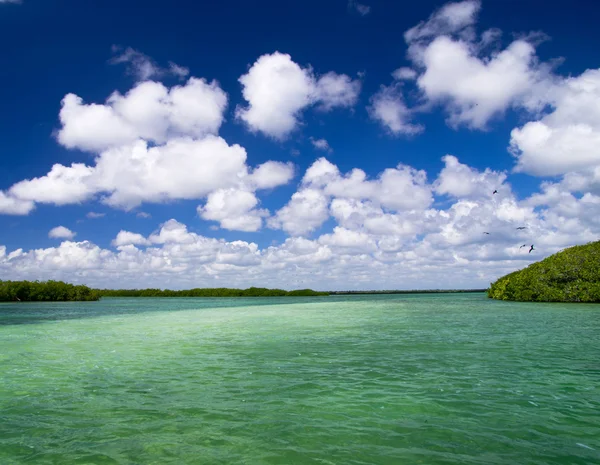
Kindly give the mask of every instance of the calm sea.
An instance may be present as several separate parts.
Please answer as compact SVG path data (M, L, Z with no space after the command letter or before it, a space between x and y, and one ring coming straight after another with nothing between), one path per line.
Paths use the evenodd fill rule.
M439 294L306 298L207 299L104 299L97 303L0 304L0 464L287 464L600 464L600 305L525 304L490 301L482 294Z

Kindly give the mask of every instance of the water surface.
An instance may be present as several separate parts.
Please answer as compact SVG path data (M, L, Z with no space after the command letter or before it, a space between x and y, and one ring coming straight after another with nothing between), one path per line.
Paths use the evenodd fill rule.
M0 464L485 464L600 464L600 305L525 304L490 301L480 294L435 294L306 298L190 299L104 299L96 303L0 304Z

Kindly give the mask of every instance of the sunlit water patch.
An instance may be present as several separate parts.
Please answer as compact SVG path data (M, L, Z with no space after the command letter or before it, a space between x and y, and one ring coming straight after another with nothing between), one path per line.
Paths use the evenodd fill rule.
M414 464L600 464L600 306L525 304L490 301L482 295L447 295L258 299L106 299L98 303L32 304L0 305L0 464Z

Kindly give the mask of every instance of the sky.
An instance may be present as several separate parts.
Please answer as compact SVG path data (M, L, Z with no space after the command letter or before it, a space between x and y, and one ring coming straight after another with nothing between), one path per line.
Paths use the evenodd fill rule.
M383 0L224 1L220 2L113 0L0 0L0 39L4 45L0 67L0 280L56 279L108 288L276 287L327 290L485 288L497 278L573 245L600 239L600 38L596 31L600 7L589 1L554 2L494 0L395 2Z

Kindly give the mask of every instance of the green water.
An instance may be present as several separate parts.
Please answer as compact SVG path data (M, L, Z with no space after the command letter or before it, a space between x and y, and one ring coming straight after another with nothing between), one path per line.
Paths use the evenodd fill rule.
M600 305L521 304L492 301L481 295L440 295L367 296L296 299L107 299L94 303L34 304L0 304L0 464L7 464L568 464L600 464Z

